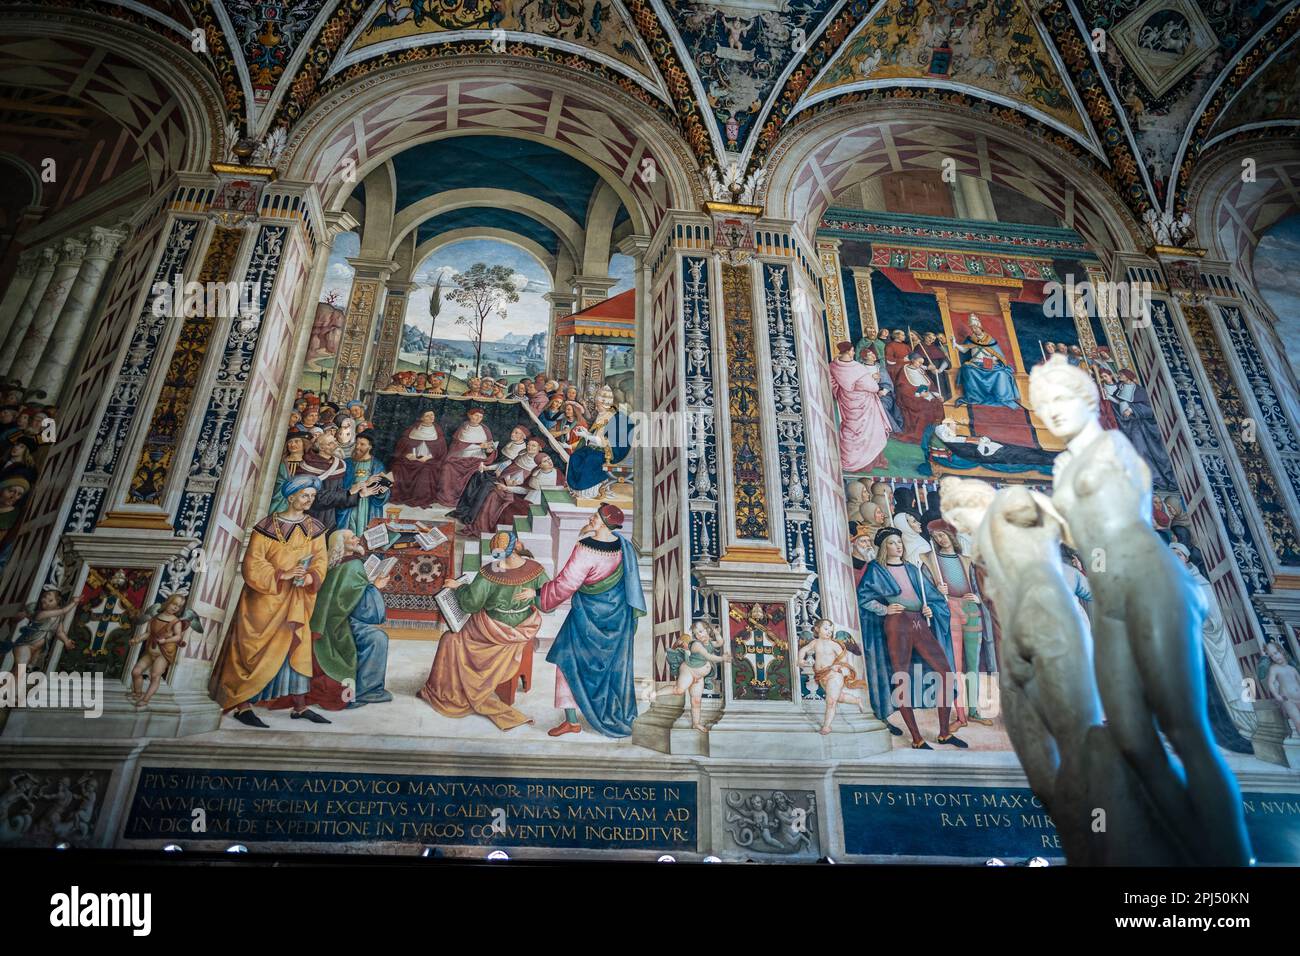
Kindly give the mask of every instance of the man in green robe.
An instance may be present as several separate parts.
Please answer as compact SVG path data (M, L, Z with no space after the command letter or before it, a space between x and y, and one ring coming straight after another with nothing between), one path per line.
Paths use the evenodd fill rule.
M325 709L333 710L392 700L392 694L384 688L389 638L381 627L387 616L381 592L388 582L387 576L371 582L365 572L365 545L352 531L344 529L331 534L329 544L329 569L317 598L310 624L318 673L314 675L309 701Z
M491 559L466 586L449 580L462 610L471 616L459 631L447 631L441 636L430 675L418 695L444 716L461 717L474 713L487 717L502 731L533 721L497 696L496 687L514 681L526 664L525 655L532 653L542 621L535 593L549 578L544 570L521 545L513 532L499 532L490 540ZM523 595L520 589L532 589Z

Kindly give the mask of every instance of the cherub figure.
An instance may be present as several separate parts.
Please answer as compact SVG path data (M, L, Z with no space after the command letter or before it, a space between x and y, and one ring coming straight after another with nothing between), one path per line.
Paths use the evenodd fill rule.
M19 771L9 779L7 789L0 797L0 843L16 840L26 835L32 826L38 788L38 780L26 771Z
M671 689L662 691L652 686L647 697L647 702L652 703L660 696L689 696L691 715L691 727L698 731L707 731L701 721L702 696L705 686L705 680L712 671L715 663L732 660L730 652L726 647L717 629L709 622L698 620L693 623L690 633L681 635L678 645L687 655L679 668L677 681Z
M1278 700L1292 728L1292 735L1300 737L1300 672L1289 660L1281 645L1274 641L1269 641L1264 648L1265 654L1270 663L1265 678L1265 686Z
M77 603L74 598L65 605L59 605L60 592L56 587L46 586L36 604L28 606L25 613L12 619L15 624L25 619L27 623L18 629L16 637L7 641L0 641L0 656L7 650L13 649L12 672L16 678L34 659L38 664L42 659L49 639L53 638L61 642L68 651L76 646L64 630L63 621L68 612L74 609Z
M811 667L814 679L823 690L825 702L824 718L818 733L825 735L830 733L837 705L841 703L856 703L861 713L867 713L867 705L864 693L854 693L853 690L865 690L866 686L849 662L847 647L835 639L835 625L831 620L823 618L815 623L811 640L803 648L798 657L799 667L806 672Z
M184 636L187 629L191 627L198 633L203 633L202 623L194 611L185 608L186 597L185 593L177 592L170 595L163 601L150 605L136 622L138 634L129 641L131 645L146 644L131 672L132 688L126 695L134 700L137 709L147 706L158 687L168 667L175 663L179 649L185 646ZM143 690L143 683L146 672L149 677L149 687Z

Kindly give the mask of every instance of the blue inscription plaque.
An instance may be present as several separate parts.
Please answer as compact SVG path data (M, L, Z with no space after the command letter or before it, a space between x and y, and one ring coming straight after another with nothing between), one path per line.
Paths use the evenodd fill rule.
M694 851L697 847L697 785L693 782L442 776L275 770L211 770L184 768L142 768L124 834L126 839L184 839L329 843L352 842L396 842L451 845ZM205 829L195 829L196 817Z
M938 787L844 784L839 787L846 853L854 855L886 856L992 858L1062 857L1063 853L1052 820L1031 789L969 786ZM1245 818L1255 856L1261 864L1300 864L1300 794L1248 792L1242 794Z

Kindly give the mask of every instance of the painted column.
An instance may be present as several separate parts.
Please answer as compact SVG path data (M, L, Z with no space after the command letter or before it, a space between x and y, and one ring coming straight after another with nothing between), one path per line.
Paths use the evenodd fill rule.
M358 257L347 260L356 269L329 392L330 399L337 403L344 403L358 397L367 344L374 318L384 291L384 286L397 264L391 261Z
M590 405L596 391L604 381L605 356L606 346L600 343L580 342L576 344L575 366L572 370L581 398ZM609 290L618 280L605 276L577 275L571 280L577 303L576 311L588 308L607 298Z
M374 358L372 377L376 391L388 384L396 370L402 339L409 291L416 286L411 282L389 281L386 286L387 291Z
M1108 281L1105 273L1099 265L1095 266L1088 265L1086 269L1093 296L1095 307L1107 339L1112 358L1117 368L1133 369L1133 359L1128 346L1124 322L1118 315L1118 305L1112 282Z
M18 313L34 280L40 260L39 249L29 249L19 255L12 278L5 291L4 296L0 303L0 343L4 343L12 329L12 324Z
M816 244L818 255L822 270L826 277L824 292L828 325L832 339L837 342L848 340L848 331L845 298L839 252L841 241L837 239L819 239Z
M85 243L76 239L64 239L59 248L58 259L49 283L32 317L29 332L24 338L9 370L10 377L21 382L30 383L52 333L55 322L70 294L87 248Z
M34 271L0 349L0 376L13 378L10 372L19 350L31 327L32 320L53 275L58 256L55 248L48 246L31 252L34 258L32 265Z
M851 271L853 276L855 303L858 309L863 336L874 337L878 331L878 319L875 308L871 277L874 271L873 267L853 267ZM844 327L844 337L833 342L848 340L847 326Z
M648 409L648 370L643 360L649 335L650 281L647 265L647 253L650 247L650 237L630 234L618 244L618 251L632 258L634 263L635 317L632 344L633 391L631 406L633 412L644 414ZM653 536L649 476L651 472L646 441L634 445L627 461L633 467L633 517L630 532L633 543L642 554L651 554Z
M554 291L542 297L551 303L551 314L548 335L549 346L548 377L557 380L569 379L569 348L571 341L570 337L557 335L558 320L574 312L575 296L566 292Z
M126 236L123 230L92 227L86 241L87 249L74 282L47 343L32 379L31 388L45 390L49 404L58 404L71 362L87 328L110 265Z

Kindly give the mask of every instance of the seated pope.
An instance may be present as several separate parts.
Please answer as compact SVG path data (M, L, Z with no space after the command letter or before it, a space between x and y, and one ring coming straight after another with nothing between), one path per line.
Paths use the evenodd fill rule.
M1019 406L1020 395L1015 378L1015 372L997 340L984 329L978 316L972 313L968 318L969 332L965 339L956 345L961 363L958 380L962 393L957 404L982 405L1015 408Z

